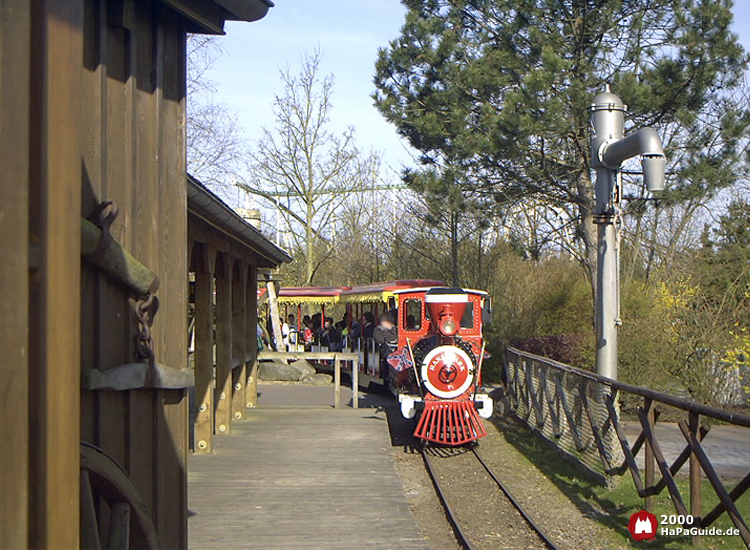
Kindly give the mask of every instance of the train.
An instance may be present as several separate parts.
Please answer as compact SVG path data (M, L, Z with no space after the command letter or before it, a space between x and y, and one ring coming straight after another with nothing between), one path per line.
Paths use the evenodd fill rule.
M465 445L487 435L481 418L489 419L493 411L493 400L487 393L482 392L481 372L486 353L483 337L483 324L491 319L491 301L486 292L459 288L441 287L407 289L395 292L398 298L398 347L388 358L387 384L398 398L402 415L408 419L417 418L414 436L424 441L451 446Z
M415 420L414 436L422 441L447 446L465 446L487 434L481 419L489 419L493 412L493 400L482 388L482 367L485 358L489 356L485 349L483 334L484 325L492 320L492 300L486 291L448 287L441 281L416 279L340 287L312 287L280 288L278 300L287 315L289 306L295 306L298 322L304 307L317 306L324 313L341 305L345 306L348 319L358 319L367 305L374 314L390 312L397 330L398 338L382 361L379 349L372 339L343 339L342 351L360 353L360 380L375 380L386 387L398 399L401 413L405 418ZM328 350L321 342L314 342L312 351ZM304 351L298 338L289 351Z

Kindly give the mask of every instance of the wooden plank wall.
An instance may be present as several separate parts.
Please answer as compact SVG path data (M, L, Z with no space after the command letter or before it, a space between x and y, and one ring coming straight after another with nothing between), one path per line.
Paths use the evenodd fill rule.
M29 384L28 388L29 470L29 505L28 546L32 548L71 548L78 546L79 438L80 374L79 356L80 220L80 186L81 176L79 120L80 112L82 42L82 11L80 2L65 0L49 0L31 3L30 93L29 116L29 241L34 255L29 287Z
M139 260L159 276L162 284L158 292L160 307L152 330L157 361L175 368L187 367L187 238L184 123L185 109L185 33L182 20L162 4L147 0L84 0L83 151L83 185L82 212L85 217L102 200L115 200L120 213L112 228L112 235ZM185 390L133 390L125 392L83 392L80 418L82 439L103 448L128 471L152 513L164 548L186 547L186 521L187 399ZM132 343L136 329L126 291L94 269L84 265L82 279L82 369L108 369L136 359Z
M0 111L0 164L3 168L0 189L3 198L0 205L0 286L4 291L0 306L0 346L4 356L0 365L0 439L5 445L0 457L0 492L0 544L10 548L22 548L27 546L28 520L28 425L26 421L28 410L28 364L29 336L28 331L29 269L29 183L28 179L29 153L29 42L31 18L30 9L26 0L1 0L0 5Z

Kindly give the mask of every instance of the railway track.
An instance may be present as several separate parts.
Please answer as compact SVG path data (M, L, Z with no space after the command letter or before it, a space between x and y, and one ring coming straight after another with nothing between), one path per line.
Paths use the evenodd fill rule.
M422 450L422 457L458 542L464 550L479 550L483 548L496 548L497 540L493 541L482 540L486 535L479 532L476 526L462 525L459 506L451 505L448 489L434 462L456 460L457 457L464 457L460 468L464 475L472 473L468 471L468 461L475 464L474 478L485 476L491 481L492 489L488 489L488 498L490 490L500 494L485 501L489 502L493 498L501 498L505 502L504 521L506 525L515 525L513 535L514 541L510 547L539 548L551 550L558 550L558 548L535 522L485 461L476 448L458 450L447 448L424 446ZM525 524L525 534L518 528L518 524ZM474 460L467 461L466 456L472 456ZM513 512L517 513L516 520L512 517ZM460 482L458 489L466 482Z

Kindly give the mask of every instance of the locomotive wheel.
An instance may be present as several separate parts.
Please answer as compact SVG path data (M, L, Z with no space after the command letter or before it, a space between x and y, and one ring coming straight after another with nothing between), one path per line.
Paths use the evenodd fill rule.
M136 548L150 550L159 548L157 532L148 509L131 480L119 464L97 447L81 442L80 449L80 519L81 549L111 549L124 550L130 548ZM102 514L97 514L97 502L103 502L109 507L108 519L101 518ZM102 540L106 533L106 540Z

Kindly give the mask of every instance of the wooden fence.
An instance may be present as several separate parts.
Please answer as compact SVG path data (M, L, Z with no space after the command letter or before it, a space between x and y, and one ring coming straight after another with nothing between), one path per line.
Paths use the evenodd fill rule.
M352 408L358 408L358 369L359 355L356 353L334 352L285 352L263 351L258 353L258 360L301 360L299 359L322 361L334 361L334 408L341 408L340 392L341 372L341 362L351 362L351 376ZM257 364L253 371L257 370Z
M511 407L515 415L564 453L592 472L605 476L621 475L629 471L639 495L644 498L646 510L653 511L653 497L666 489L679 516L692 515L694 522L688 527L707 528L726 512L746 545L750 549L750 529L734 503L750 488L750 471L730 490L725 486L705 452L701 443L711 427L701 422L707 418L750 428L750 416L703 405L655 391L614 381L587 371L509 347L505 355L505 372ZM685 441L685 447L672 464L668 464L654 429L659 417L658 404L673 407L685 416L677 423ZM620 403L623 398L643 401L636 411L641 431L631 448L620 420ZM708 481L720 502L704 515L702 503L702 474ZM675 480L675 476L687 462L689 469L689 497L688 506ZM638 466L636 458L641 451L645 454L643 472ZM699 542L700 535L692 535L693 542ZM657 469L661 477L656 481Z

